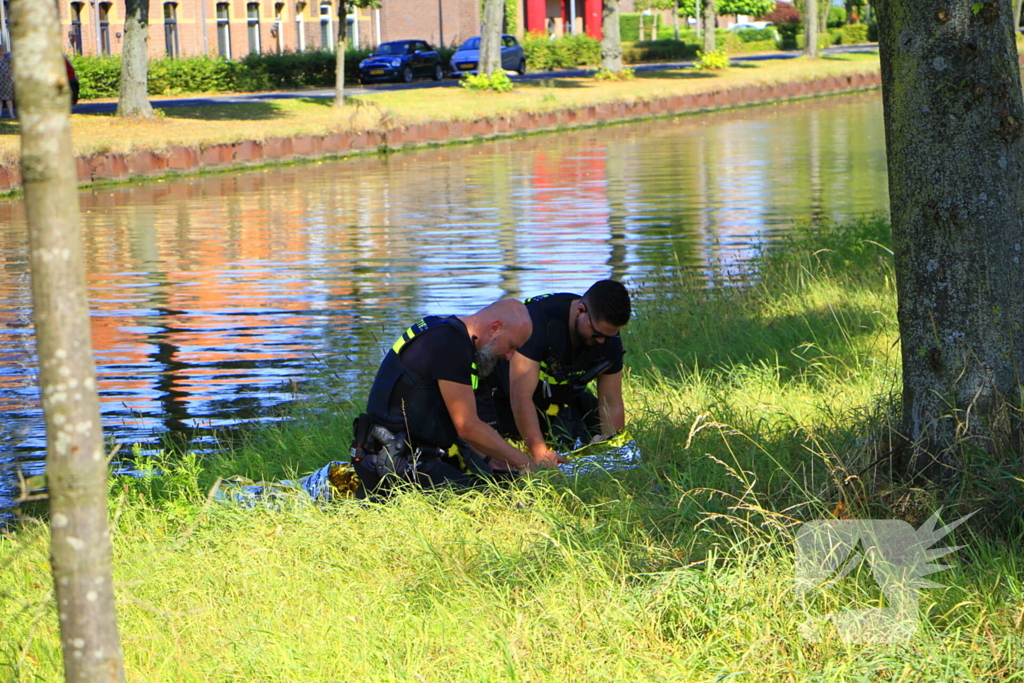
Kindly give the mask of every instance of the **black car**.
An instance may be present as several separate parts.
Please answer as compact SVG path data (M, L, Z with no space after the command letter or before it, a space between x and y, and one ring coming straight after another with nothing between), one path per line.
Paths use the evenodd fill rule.
M420 40L406 40L383 43L378 46L372 55L359 64L359 82L363 84L390 80L407 83L418 77L429 77L436 81L442 80L445 75L440 56L429 44Z

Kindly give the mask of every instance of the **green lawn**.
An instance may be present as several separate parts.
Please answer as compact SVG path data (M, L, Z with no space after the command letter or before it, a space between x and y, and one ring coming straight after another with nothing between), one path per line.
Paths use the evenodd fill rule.
M110 115L74 114L71 119L75 155L86 155L98 152L126 152L143 149L160 151L175 145L201 146L278 136L327 133L342 130L360 130L433 120L444 121L510 115L522 111L547 111L607 102L640 100L675 94L688 94L755 84L810 80L826 76L878 71L878 55L850 54L812 61L796 59L743 63L721 73L684 69L643 73L631 81L611 82L585 78L559 78L555 72L549 80L525 82L509 94L475 93L459 88L388 91L350 98L345 108L335 108L330 99L277 100L194 108L168 109L152 121L125 121ZM18 158L20 145L18 123L0 120L0 163L10 163Z
M135 681L710 681L1011 681L1024 669L1019 522L1020 482L1008 482L1002 501L986 506L971 529L960 529L942 545L965 545L946 570L930 577L945 587L922 591L919 629L906 644L847 645L830 632L820 644L802 639L796 629L809 615L879 606L879 593L866 566L803 605L794 597L793 533L801 522L839 511L853 517L898 517L918 525L934 510L934 492L898 485L881 468L863 469L885 451L900 369L888 224L869 219L851 226L795 229L789 242L761 260L759 277L742 286L678 277L653 277L644 283L628 333L627 397L630 427L644 452L643 465L629 472L568 480L548 471L513 488L462 495L407 493L382 506L344 502L321 509L305 506L248 510L207 501L207 491L218 476L283 477L311 470L346 450L352 415L297 412L298 420L259 430L216 458L167 456L165 476L116 479L111 485L117 593L128 679ZM0 591L0 680L57 680L61 676L55 614L48 571L46 526L31 523L0 539L0 563L8 577Z

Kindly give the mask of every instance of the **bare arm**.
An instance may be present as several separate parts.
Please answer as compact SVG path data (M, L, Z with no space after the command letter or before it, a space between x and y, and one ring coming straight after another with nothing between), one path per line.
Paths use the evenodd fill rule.
M535 463L550 465L564 462L564 458L549 449L544 439L533 400L533 396L539 381L540 363L517 353L510 360L510 401L517 429Z
M602 374L597 377L597 395L599 403L599 410L601 425L601 437L606 438L622 429L625 424L625 416L622 392L622 371L612 374Z
M445 380L437 380L443 400L459 436L480 452L508 465L512 468L534 470L535 466L526 454L510 445L489 425L478 418L473 390L470 386Z

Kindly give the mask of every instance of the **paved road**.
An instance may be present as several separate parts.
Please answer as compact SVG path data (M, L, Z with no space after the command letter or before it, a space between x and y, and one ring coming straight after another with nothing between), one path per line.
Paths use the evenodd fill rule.
M334 89L224 95L208 95L192 98L166 99L154 99L150 101L155 108L165 109L216 105L278 99L315 98L330 98L334 96ZM451 87L458 85L458 80L450 79L439 82L424 81L407 84L386 84L368 87L350 87L346 89L346 95L357 95L390 90L419 89ZM531 81L555 78L584 77L594 74L594 69L528 72L525 76L512 75L512 81ZM116 111L116 102L84 102L73 107L73 112L78 114L109 113ZM800 50L733 57L731 61L758 61L795 58L801 55ZM670 63L644 64L633 67L638 73L692 67L692 61ZM838 46L828 48L822 51L826 54L877 52L877 45Z

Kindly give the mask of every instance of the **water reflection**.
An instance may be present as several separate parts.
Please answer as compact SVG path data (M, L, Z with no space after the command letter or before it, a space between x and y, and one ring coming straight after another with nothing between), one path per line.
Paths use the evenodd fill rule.
M498 297L582 289L598 278L640 279L656 266L729 269L794 219L823 215L837 220L887 207L881 105L875 94L788 105L395 155L86 191L80 194L94 344L104 423L108 436L127 443L152 443L168 432L215 429L262 416L306 390L329 359L356 396L366 391L371 369L402 326L424 313L468 312ZM23 204L15 200L0 202L0 461L0 508L11 487L10 463L17 460L30 475L39 471L45 443L30 330L30 290Z

